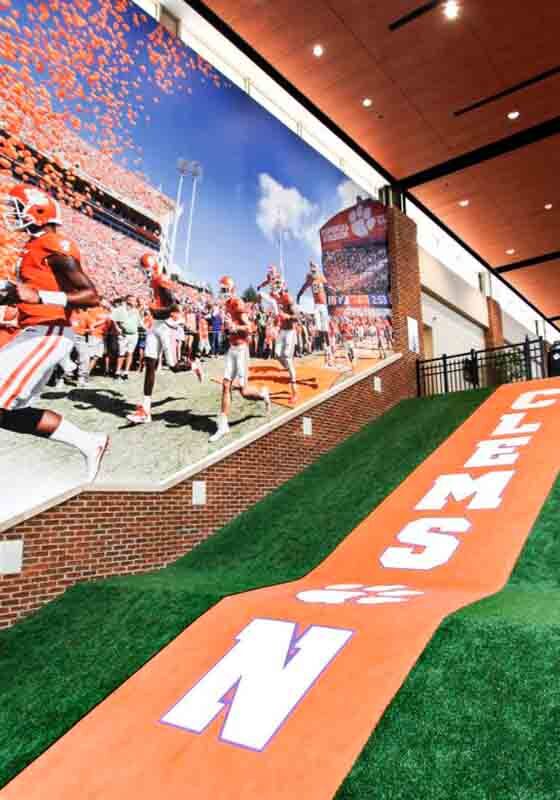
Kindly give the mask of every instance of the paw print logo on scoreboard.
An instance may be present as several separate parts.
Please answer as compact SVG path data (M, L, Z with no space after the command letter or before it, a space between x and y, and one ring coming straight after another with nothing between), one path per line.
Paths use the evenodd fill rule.
M403 585L383 585L369 586L353 583L355 584L340 584L330 585L320 589L308 590L297 593L296 598L303 602L335 605L339 605L351 603L357 605L377 605L407 602L415 597L423 595L423 591L415 590Z
M367 237L376 225L376 220L372 213L371 207L365 206L367 207L358 206L357 208L352 210L349 215L349 218L351 229L354 235L358 237Z

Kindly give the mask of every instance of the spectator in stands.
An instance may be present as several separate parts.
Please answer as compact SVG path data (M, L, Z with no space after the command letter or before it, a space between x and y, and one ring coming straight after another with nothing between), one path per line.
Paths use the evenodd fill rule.
M131 295L127 295L125 303L117 308L113 313L112 318L116 325L118 330L118 355L116 373L115 377L127 380L138 341L139 332L142 322L137 306L135 298Z
M222 348L222 335L224 320L222 311L218 305L213 306L211 316L211 328L212 332L211 351L213 356L217 357L221 354Z

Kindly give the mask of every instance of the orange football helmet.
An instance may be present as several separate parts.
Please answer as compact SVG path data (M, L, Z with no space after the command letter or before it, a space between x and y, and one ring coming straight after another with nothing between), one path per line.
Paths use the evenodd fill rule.
M19 184L11 189L6 198L7 209L3 215L3 220L7 229L12 232L27 230L33 227L40 229L48 224L62 225L61 209L59 203L42 190L32 185ZM33 236L39 235L42 231L28 231Z
M233 296L235 291L235 286L234 282L232 278L228 276L223 276L219 282L219 289L220 297L227 300Z
M148 275L152 276L161 274L162 271L158 261L155 255L151 253L147 253L141 256L140 262L143 269Z

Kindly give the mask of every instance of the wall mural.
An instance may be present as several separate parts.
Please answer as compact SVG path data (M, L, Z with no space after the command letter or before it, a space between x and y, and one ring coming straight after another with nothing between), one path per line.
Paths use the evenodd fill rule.
M35 5L19 0L0 0L0 525L71 489L93 482L99 487L154 485L372 365L392 351L392 331L385 209L197 54L126 0L46 0Z

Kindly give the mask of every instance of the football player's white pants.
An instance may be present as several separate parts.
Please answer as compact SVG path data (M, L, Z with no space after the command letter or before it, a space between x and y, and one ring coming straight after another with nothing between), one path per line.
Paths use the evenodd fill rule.
M28 407L31 403L32 399L40 395L50 378L55 367L65 361L74 347L74 336L71 327L41 325L25 328L0 349L0 410L18 410Z
M244 343L230 347L225 357L225 361L224 380L233 382L237 378L240 386L245 387L248 381L249 363L249 349L248 344Z
M89 365L90 361L89 346L89 337L81 334L74 334L74 345L78 354L78 378L85 378L89 376ZM67 363L64 367L66 372Z
M158 361L163 352L168 366L171 367L175 366L177 362L176 353L176 347L174 347L173 327L168 324L167 321L156 321L153 328L147 332L145 346L145 357Z
M329 316L327 306L326 304L316 304L314 312L315 314L315 323L317 328L319 332L324 333L328 333L329 329Z
M276 346L276 357L285 369L287 369L290 377L290 382L296 383L296 374L293 359L296 341L296 330L281 330L279 333Z

